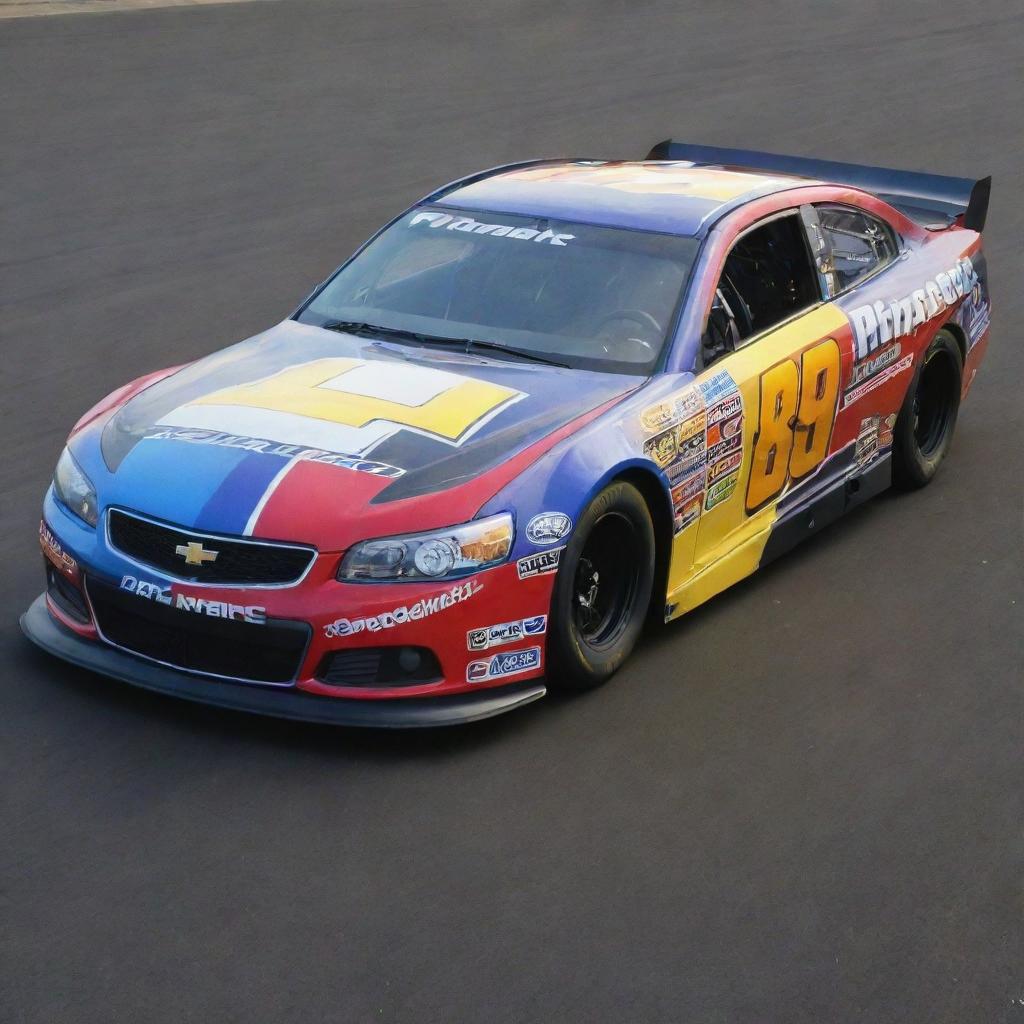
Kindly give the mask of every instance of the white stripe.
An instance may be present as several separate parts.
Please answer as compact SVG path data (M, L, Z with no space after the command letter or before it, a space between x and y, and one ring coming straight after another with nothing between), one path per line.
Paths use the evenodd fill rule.
M292 413L241 406L208 404L182 406L161 417L159 425L219 431L286 444L294 444L340 454L361 455L397 431L398 425L381 420L373 421L363 427L355 427Z
M282 468L270 482L249 518L243 531L243 535L251 536L258 520L267 503L284 478L296 464L304 460L300 457L296 457L287 461Z

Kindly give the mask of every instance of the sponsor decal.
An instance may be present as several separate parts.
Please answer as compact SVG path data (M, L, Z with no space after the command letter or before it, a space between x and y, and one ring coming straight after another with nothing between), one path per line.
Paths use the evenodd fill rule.
M551 231L479 222L468 216L448 214L437 211L425 211L414 215L409 226L424 224L432 228L443 228L450 231L460 231L550 244L556 246L565 246L577 236L572 234L556 233Z
M726 456L715 463L708 466L706 478L707 486L710 488L712 484L722 477L739 470L742 460L743 451L737 451L732 454Z
M529 636L541 635L546 632L547 615L542 615L471 630L467 634L467 646L470 651L482 650L515 642Z
M696 496L703 490L704 481L701 475L695 475L674 487L671 492L672 496L673 506L677 508Z
M849 387L852 387L873 376L898 359L901 353L901 344L898 341L865 361L854 364Z
M861 305L848 313L855 339L855 357L858 362L865 360L872 353L896 339L910 334L921 324L934 317L966 295L971 294L980 280L969 258L963 257L947 271L939 273L909 294L887 304L881 301Z
M572 521L570 517L560 512L544 512L533 517L529 522L526 529L526 537L535 544L544 545L555 543L569 533L572 527Z
M855 445L855 463L859 468L865 466L878 455L891 447L893 439L893 431L896 420L896 413L888 416L874 415L862 419Z
M681 392L645 409L640 415L641 425L646 432L657 432L675 425L688 416L700 411L703 406L703 398L699 390L693 386L689 386Z
M541 661L541 650L538 646L495 655L487 659L470 662L467 668L466 678L468 683L480 682L496 678L520 674L539 668Z
M218 431L163 427L150 428L144 435L144 440L168 440L217 447L235 448L283 458L292 461L304 461L335 466L360 472L364 472L390 479L402 476L405 471L389 464L292 444L283 444L258 438L247 437Z
M520 580L540 575L550 574L557 570L564 546L543 551L520 558L517 562L517 570Z
M702 491L693 499L682 506L675 518L675 532L678 533L694 522L700 517L704 495Z
M843 399L843 408L845 409L889 380L910 368L913 360L913 353L905 356L897 362L892 364L859 385L845 393Z
M864 467L879 451L879 428L881 416L875 415L862 419L855 445L855 462L858 467Z
M969 349L973 347L989 327L991 318L991 306L984 294L984 288L980 279L975 284L958 313L958 320L967 334Z
M742 446L742 436L738 433L723 439L712 445L708 448L707 455L708 463L711 464L737 451L741 450Z
M364 631L378 632L408 623L422 620L472 598L483 589L483 584L472 579L453 586L449 589L428 598L423 598L411 604L400 606L390 611L354 619L342 618L324 626L324 635L328 638L347 637Z
M706 435L706 443L709 450L723 441L740 438L742 425L742 415L736 415L728 419L720 421L716 424L708 427Z
M723 398L707 409L707 423L709 427L722 421L738 416L742 411L742 398L738 392Z
M679 429L679 437L677 445L677 451L680 464L684 472L703 462L707 444L703 416L699 416L685 422Z
M712 486L707 489L704 507L705 512L709 510L728 499L732 495L736 488L739 476L738 471L729 476L721 478Z
M897 414L893 413L883 419L879 426L879 443L882 448L892 447L893 441L894 428L897 420Z
M60 542L51 530L46 522L41 520L39 528L39 542L45 556L68 576L76 576L79 567L76 560L64 550Z
M646 441L643 448L644 454L656 462L659 467L664 469L674 461L678 452L677 443L677 433L675 428L670 428Z
M738 387L728 371L723 370L718 372L708 379L700 383L699 387L703 395L706 404L710 404L728 395L738 391Z
M702 480L705 467L704 451L699 456L689 460L685 464L677 462L666 470L671 486L675 486L681 482L690 478L695 475Z
M267 617L266 609L261 606L236 604L178 593L174 595L170 587L127 575L122 578L120 585L121 589L138 597L171 607L181 611L227 620L244 622L257 625L265 625Z
M703 474L696 474L671 489L671 493L674 516L674 532L678 533L697 519L700 515L704 494L704 479Z
M690 417L680 424L678 430L679 443L680 447L686 445L693 437L701 436L705 433L706 423L705 413L701 412Z

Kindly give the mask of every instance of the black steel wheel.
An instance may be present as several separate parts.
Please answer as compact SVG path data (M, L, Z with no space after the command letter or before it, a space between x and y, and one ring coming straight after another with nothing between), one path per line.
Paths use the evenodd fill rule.
M600 493L581 518L563 556L554 589L548 639L548 685L555 689L587 689L601 684L609 678L630 653L642 629L650 600L654 573L655 537L650 514L641 492L626 482L615 482Z
M959 408L963 367L959 347L950 332L942 330L937 335L922 357L898 418L895 430L893 450L893 481L905 489L922 488L933 478L951 443Z

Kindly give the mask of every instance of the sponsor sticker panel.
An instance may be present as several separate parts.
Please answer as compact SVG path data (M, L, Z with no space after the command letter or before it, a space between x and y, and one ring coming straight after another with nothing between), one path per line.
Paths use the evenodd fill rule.
M847 408L887 382L910 368L913 361L913 354L911 353L889 365L853 388L845 392L843 398L843 409Z
M541 647L531 647L525 649L496 654L488 658L470 662L467 667L466 678L468 683L477 683L505 677L513 676L538 669L541 664Z
M539 615L504 623L481 627L471 630L467 633L467 648L472 651L478 651L513 643L529 637L543 635L546 631L547 615Z
M735 479L730 486L721 481L731 474L738 474L742 460L743 399L737 383L728 371L721 370L702 382L689 386L677 396L648 407L641 415L641 423L645 430L654 433L645 441L643 450L668 476L671 487L674 522L674 531L678 533L697 520L702 510L716 505L735 490ZM716 500L706 504L707 491L714 483Z
M726 500L735 492L738 480L738 472L722 478L707 489L704 507L705 512L712 509Z
M854 460L858 468L863 468L891 447L893 439L893 431L897 417L894 412L888 416L874 415L862 419L856 440Z
M561 554L564 549L564 545L561 547L542 551L520 558L517 562L517 572L520 580L553 573L557 570L560 562Z
M539 545L546 545L556 543L567 535L572 530L572 519L567 515L560 512L543 512L533 517L529 522L526 529L527 538L533 543Z

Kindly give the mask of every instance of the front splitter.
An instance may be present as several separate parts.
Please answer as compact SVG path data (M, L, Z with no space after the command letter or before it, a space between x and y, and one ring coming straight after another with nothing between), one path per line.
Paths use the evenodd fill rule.
M269 688L208 678L150 662L98 642L85 640L55 620L47 609L45 595L40 595L19 620L24 633L35 645L75 665L145 689L209 705L283 719L348 726L378 728L421 728L462 724L499 715L545 696L546 686L537 680L469 693L425 698L362 699L322 697L293 689Z

